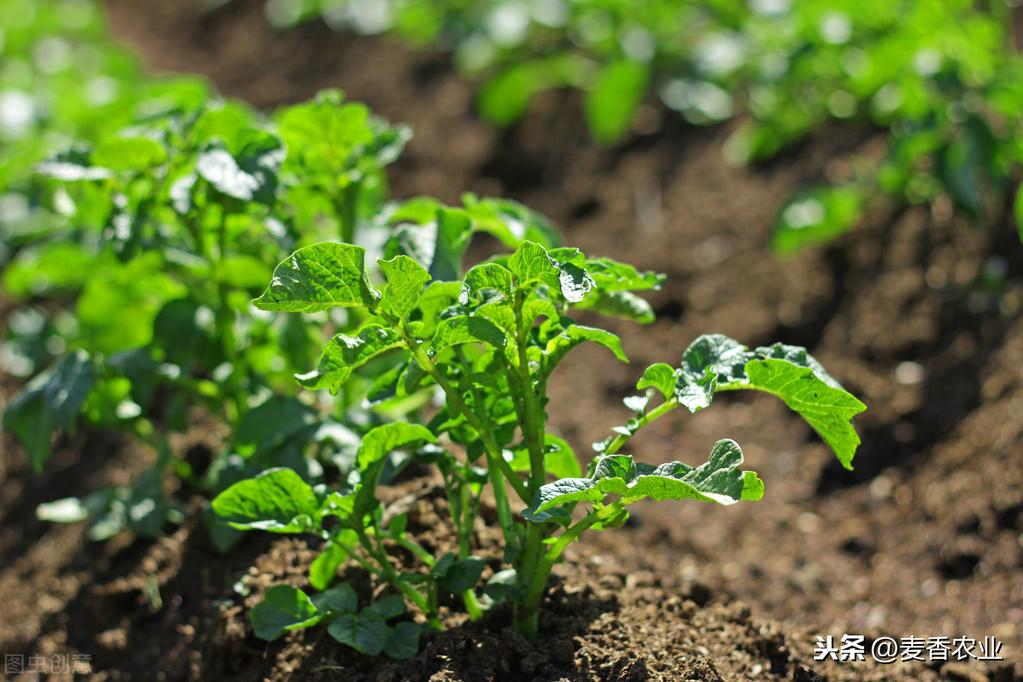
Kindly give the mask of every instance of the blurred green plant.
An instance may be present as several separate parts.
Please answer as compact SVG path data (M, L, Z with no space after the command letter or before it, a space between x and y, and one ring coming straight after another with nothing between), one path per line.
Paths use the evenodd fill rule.
M946 196L965 216L983 222L997 214L1023 165L1020 123L1023 112L1023 63L1012 44L1012 6L1002 0L865 0L715 0L711 2L598 0L267 0L267 14L274 23L287 26L319 15L333 26L365 33L393 32L418 45L439 45L452 51L458 67L482 81L478 96L479 112L497 125L507 126L520 118L538 92L552 88L573 87L585 91L585 113L592 135L601 144L614 144L627 133L638 108L656 92L663 104L696 125L719 123L739 115L745 119L726 143L725 156L738 163L767 159L831 120L889 129L888 155L882 162L860 158L853 176L834 186L827 184L800 192L781 210L773 245L780 254L830 240L857 224L870 199L881 193L898 202L925 203Z

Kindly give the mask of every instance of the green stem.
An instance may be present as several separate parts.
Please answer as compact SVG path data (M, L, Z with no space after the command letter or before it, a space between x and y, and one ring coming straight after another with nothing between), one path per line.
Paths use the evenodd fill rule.
M530 461L530 474L528 488L531 500L536 491L546 482L543 442L546 428L544 411L535 391L529 369L527 347L527 337L528 331L522 317L522 295L517 293L514 307L518 331L517 346L519 362L519 382L523 400L522 429L527 445Z
M359 183L353 182L346 186L335 202L335 209L340 225L340 233L341 241L348 243L354 243L357 229L358 211L358 204L360 189Z
M564 550L584 532L598 522L611 519L619 513L623 507L618 501L588 515L562 533L544 554L539 556L531 576L525 586L524 598L517 606L515 616L514 628L529 639L535 639L538 633L538 618L539 606L546 588L550 572L561 556Z
M357 532L361 544L367 552L377 563L383 573L384 578L394 586L426 615L429 624L436 629L443 629L437 616L435 607L431 607L430 600L418 590L398 575L385 552L374 544L364 530L360 529Z
M679 407L677 399L673 398L663 403L649 412L644 414L637 419L637 424L628 435L619 433L608 445L603 451L603 455L609 455L617 453L626 442L641 429L661 416Z
M448 403L467 420L470 425L479 433L488 457L488 465L491 469L496 465L523 502L529 504L531 498L526 487L504 459L501 451L491 431L463 401L459 392L451 385L403 324L401 330L404 341L421 367L431 376L444 392ZM495 498L498 494L497 487L495 486Z
M468 589L462 595L463 601L470 619L474 621L479 620L483 615L483 610L479 603L477 595L473 589Z
M397 537L391 537L397 544L410 552L426 566L432 568L436 561L434 556L413 540L405 536Z
M233 403L233 418L238 419L245 410L245 398L238 384L239 367L236 338L234 332L234 314L230 306L230 288L226 280L226 273L224 269L228 248L227 221L229 214L226 208L222 208L218 229L218 248L214 265L217 273L217 303L215 315L217 330L221 342L224 359L231 365L231 371L226 380L228 394Z

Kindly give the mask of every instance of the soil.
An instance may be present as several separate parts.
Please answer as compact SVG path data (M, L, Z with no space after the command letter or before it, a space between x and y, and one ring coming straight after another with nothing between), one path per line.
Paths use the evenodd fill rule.
M343 36L316 22L283 32L268 28L257 0L238 0L208 13L189 2L154 3L108 0L113 28L154 71L203 73L225 93L267 107L306 98L324 87L340 87L384 117L411 124L416 136L390 176L395 195L431 194L452 202L464 191L511 196L551 216L574 246L668 274L668 284L651 298L660 318L650 327L613 323L633 363L620 366L601 348L582 348L569 357L552 385L551 426L583 453L627 415L621 405L643 365L672 360L701 332L723 332L752 345L781 341L808 346L833 374L871 407L857 422L863 442L853 472L843 471L808 429L770 397L728 396L697 416L661 420L635 440L633 454L646 461L701 461L715 439L734 437L768 486L765 502L722 509L692 504L640 506L626 528L587 538L562 568L545 608L541 641L530 646L510 634L502 611L428 638L418 657L402 664L378 664L340 648L314 629L266 647L247 630L246 611L265 587L283 579L299 585L316 549L302 541L250 536L226 558L213 553L195 517L157 544L120 537L105 545L88 544L79 527L53 527L34 521L35 504L132 477L148 456L114 437L82 434L65 442L51 468L36 477L8 438L0 453L0 650L16 653L82 652L92 656L96 679L574 679L1023 680L1023 256L1004 206L993 206L979 226L965 223L946 206L895 208L878 199L862 225L833 245L781 260L769 254L770 228L784 199L802 184L846 175L852 157L883 152L883 136L876 131L841 127L824 130L765 165L736 169L720 153L731 127L691 128L650 102L624 144L602 151L588 140L577 95L549 92L510 130L498 132L475 116L471 84L459 78L443 54L414 51L390 39ZM933 666L822 665L811 660L816 635L999 637L1005 663ZM244 599L231 588L244 576L253 593ZM424 520L439 503L423 499Z

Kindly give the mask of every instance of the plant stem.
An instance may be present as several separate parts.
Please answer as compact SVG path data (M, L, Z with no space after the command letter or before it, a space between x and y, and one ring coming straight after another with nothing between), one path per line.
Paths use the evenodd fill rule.
M488 465L491 469L496 465L523 502L529 504L530 496L526 487L504 459L501 451L491 431L463 401L460 394L447 380L419 344L408 331L406 326L402 325L401 332L406 344L421 367L429 374L445 393L448 403L460 413L479 434L488 456ZM495 485L495 498L499 494ZM502 488L501 495L505 494Z
M413 540L405 536L396 537L391 538L400 546L406 549L410 552L425 565L432 568L436 561L434 556Z
M483 612L474 589L471 588L463 593L462 594L463 601L470 619L474 621L478 620L483 617Z
M636 425L628 435L619 433L614 438L603 451L602 455L609 455L617 453L632 436L641 429L661 416L679 407L677 399L673 398L666 401L657 407L639 417Z
M583 532L599 522L609 520L621 512L623 506L616 502L588 515L567 529L547 551L538 557L534 569L525 586L525 595L516 608L514 628L529 639L535 639L538 633L538 616L539 606L546 588L550 572L561 556L565 548L579 537ZM531 530L535 524L530 525Z
M350 182L342 191L341 195L335 199L335 209L340 226L340 237L342 242L353 243L356 235L358 206L360 187L358 182Z
M438 629L444 629L437 617L435 606L431 606L430 600L418 590L398 575L385 552L375 545L363 529L356 529L361 544L379 565L385 578L424 613L431 627Z
M530 474L528 486L530 501L537 491L545 482L546 477L543 446L546 428L544 411L538 400L529 371L527 348L527 330L522 317L522 295L517 293L515 303L515 313L518 333L517 344L519 363L519 380L523 401L523 410L521 428L526 441L530 460Z

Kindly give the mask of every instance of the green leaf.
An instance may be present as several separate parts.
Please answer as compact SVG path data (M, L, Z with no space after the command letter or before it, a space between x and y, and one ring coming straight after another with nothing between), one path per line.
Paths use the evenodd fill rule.
M272 396L258 406L249 410L242 415L235 430L234 439L235 449L244 457L250 457L258 453L270 452L295 439L301 433L308 430L315 421L315 415L312 409L295 399L283 396Z
M363 654L370 656L377 656L384 650L389 636L389 629L384 620L375 615L364 614L345 614L340 616L329 625L328 632L335 640L350 647Z
M851 422L852 417L866 409L865 405L842 388L804 348L780 344L759 348L753 353L736 341L722 335L707 335L699 337L684 353L675 394L680 403L693 412L708 407L716 391L750 389L768 392L780 398L809 423L832 449L844 467L849 468L860 441Z
M485 83L480 89L477 98L478 106L483 117L499 127L506 127L520 118L524 114L533 98L540 92L549 87L548 66L544 61L534 61L513 65Z
M677 379L676 370L666 363L655 363L645 369L643 374L636 385L638 390L644 390L648 388L653 388L660 392L665 399L669 399L674 396Z
M1023 184L1021 184L1017 191L1014 203L1014 213L1018 234L1021 242L1023 242Z
M763 486L754 472L743 472L739 468L743 462L742 451L733 440L720 440L713 446L708 462L695 469L678 461L655 466L637 463L629 455L609 455L599 460L592 478L566 478L544 485L538 491L531 505L523 514L526 519L535 522L544 522L554 517L550 510L577 502L601 503L607 495L616 495L620 504L627 505L643 499L651 499L656 501L689 499L726 505L742 500L757 501L763 496Z
M430 274L418 263L407 256L399 255L389 260L378 260L380 267L388 282L381 300L381 308L399 320L406 320L411 312L417 308L425 286L431 279Z
M323 175L334 182L349 170L357 151L372 142L374 137L370 122L370 112L363 104L344 104L342 92L335 90L320 92L314 101L292 105L278 112L275 117L280 134L289 151L286 166L305 176Z
M646 93L650 72L648 65L629 60L619 60L606 63L598 74L592 87L587 94L585 104L586 117L592 135L600 144L610 144L618 141L628 130L636 110L642 102Z
M866 200L861 190L855 186L827 186L802 193L787 203L781 214L773 236L773 248L777 254L788 255L808 246L827 243L853 228L860 220Z
M4 428L18 437L36 471L40 471L44 463L52 456L51 441L53 432L59 429L73 430L77 416L96 379L96 371L88 355L81 350L66 355L55 367L32 380L9 404L4 415Z
M454 594L460 594L474 587L479 580L486 565L486 561L478 557L469 557L459 560L454 554L448 553L440 558L431 570L431 575L438 580L438 586Z
M390 629L384 649L384 653L389 657L396 660L405 660L413 657L419 651L419 641L423 626L410 622L400 622Z
M226 520L232 527L243 530L255 529L278 533L296 533L312 531L316 525L320 504L312 488L292 469L272 468L253 478L237 482L218 495L212 502L212 507L216 514Z
M699 336L684 352L679 370L680 374L675 393L680 403L693 413L710 405L718 385L739 381L745 377L745 365L753 356L745 346L726 336L717 334Z
M516 201L502 198L479 198L471 194L465 194L462 199L466 212L472 221L475 230L490 234L500 241L506 248L515 249L524 241L533 241L547 248L557 247L561 241L557 229L545 216Z
M94 181L110 178L113 174L110 169L94 166L90 159L90 154L85 151L73 149L56 154L38 165L34 170L40 175L62 182Z
M568 302L577 303L583 300L585 296L593 287L593 282L582 269L571 263L557 263L542 245L529 241L524 241L508 260L508 267L517 278L519 287L524 287L534 281L540 282L563 295Z
M315 595L311 599L319 612L332 612L336 614L355 613L358 607L358 598L353 588L345 582Z
M649 304L643 299L629 291L606 291L595 289L589 293L583 301L578 304L579 308L593 310L603 315L622 318L644 324L652 323L656 316Z
M545 437L545 467L549 475L559 478L579 477L582 473L579 461L574 451L569 443L563 439L548 433Z
M437 331L431 343L431 350L436 354L448 348L461 344L482 342L487 343L496 348L501 349L507 345L508 338L504 332L488 319L479 315L459 315L443 319L437 327Z
M149 168L163 164L167 159L167 153L163 146L152 139L141 137L119 137L106 140L98 145L92 153L91 160L93 164L117 171L143 171Z
M309 570L309 581L313 588L319 590L325 590L333 581L336 576L338 568L349 558L347 550L339 544L328 541L312 563Z
M324 349L316 370L296 377L300 384L309 389L328 389L335 395L356 369L383 353L400 347L404 344L398 333L392 329L376 323L371 323L362 328L354 337L344 334L336 334Z
M365 615L378 617L386 621L404 614L406 610L405 602L403 596L391 594L381 597L368 606L361 612Z
M250 613L250 620L256 636L261 639L270 641L278 638L286 632L311 626L319 622L321 617L315 605L303 591L287 585L277 585L267 591L263 601L256 605Z
M262 310L293 312L315 312L337 307L375 307L380 295L369 283L365 269L364 249L350 244L324 242L299 249L276 267L269 288L252 303Z
M608 258L596 258L585 260L585 269L595 283L597 289L605 292L618 291L628 291L657 289L667 279L664 275L650 271L642 272L631 265L618 262Z
M600 344L612 352L619 361L628 363L628 359L622 349L619 337L612 333L601 329L574 324L570 324L548 341L544 353L544 375L548 376L567 354L571 350L582 343L588 341Z
M360 471L381 460L393 450L423 441L435 444L436 438L426 427L421 425L401 422L395 422L374 427L364 436L356 460Z
M218 192L235 200L270 204L274 201L277 183L277 174L283 154L280 141L268 134L248 131L245 137L250 140L236 155L221 146L219 142L213 144L199 156L196 165L196 174L205 180Z
M37 505L36 516L38 520L47 522L67 524L80 522L89 517L89 510L80 498L74 497L68 497Z
M810 367L803 368L784 360L766 359L752 361L745 366L749 383L746 387L768 392L782 399L788 407L801 415L831 448L846 469L851 469L853 458L861 440L851 422L851 418L867 409L864 404L846 391L829 385L820 379Z
M497 263L490 262L474 266L465 275L457 301L462 305L478 304L487 299L487 292L494 292L510 299L514 288L513 274L509 269Z

